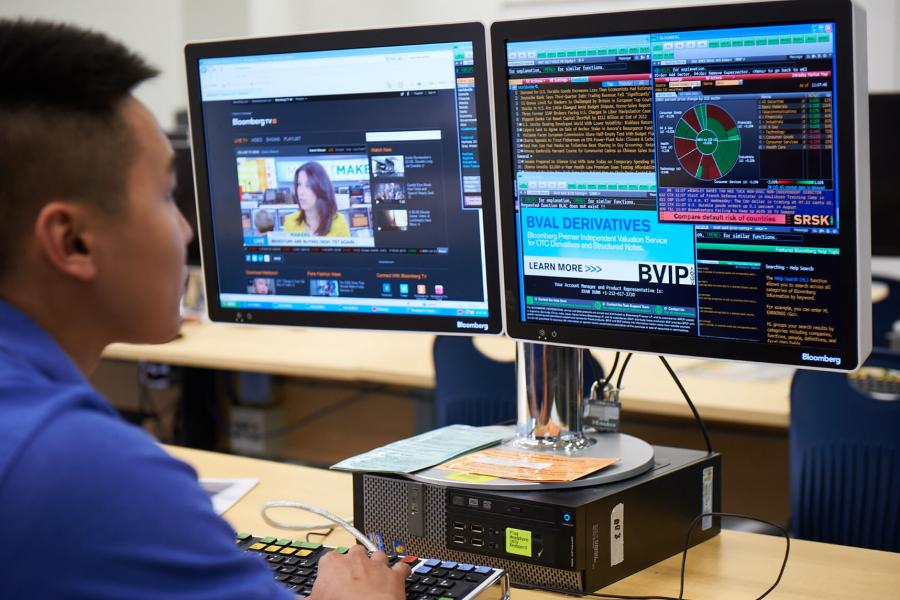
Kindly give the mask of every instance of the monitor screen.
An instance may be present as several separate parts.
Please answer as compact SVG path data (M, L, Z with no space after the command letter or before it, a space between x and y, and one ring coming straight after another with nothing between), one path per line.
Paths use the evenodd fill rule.
M900 257L900 236L897 231L897 227L900 222L900 171L897 167L897 159L894 153L893 140L900 136L900 94L874 94L869 97L871 188L872 217L872 251L874 255Z
M854 65L854 23L850 3L777 2L497 23L493 26L501 220L507 291L507 328L513 337L569 344L852 370L868 351L861 348L868 336L868 236L857 234L868 222L863 170L856 170L856 140L867 124L857 122L859 86L855 80L866 67Z
M189 44L186 50L198 190L201 238L211 317L215 320L277 324L497 334L501 328L489 102L483 26L477 23Z

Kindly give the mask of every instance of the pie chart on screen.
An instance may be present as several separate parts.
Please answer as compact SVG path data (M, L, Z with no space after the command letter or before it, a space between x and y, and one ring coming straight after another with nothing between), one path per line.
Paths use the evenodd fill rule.
M696 105L684 112L676 125L674 142L676 155L683 169L694 178L702 180L715 180L726 175L736 164L740 149L740 136L736 123L729 113L717 105L704 103Z

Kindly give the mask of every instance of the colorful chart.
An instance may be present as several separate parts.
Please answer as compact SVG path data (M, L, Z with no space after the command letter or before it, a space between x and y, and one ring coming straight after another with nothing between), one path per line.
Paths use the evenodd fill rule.
M733 168L737 161L740 149L740 136L734 119L721 107L711 104L697 104L683 114L676 126L674 143L677 157L684 170L695 178L703 180L714 180L724 176Z

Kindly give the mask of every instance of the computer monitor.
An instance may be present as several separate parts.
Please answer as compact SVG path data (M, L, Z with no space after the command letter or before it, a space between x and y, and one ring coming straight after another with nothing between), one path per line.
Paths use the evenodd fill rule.
M176 185L174 193L175 202L178 207L189 223L195 235L187 250L187 261L188 265L197 267L201 266L199 237L196 233L198 228L196 203L190 141L185 133L169 133L169 140L174 152L174 166L176 177Z
M900 257L900 238L897 228L900 223L900 171L897 167L897 159L893 142L900 134L900 94L892 93L882 93L869 95L870 151L872 221L872 255L890 257Z
M777 363L811 368L854 369L871 351L871 323L865 15L846 0L755 3L501 22L492 25L499 192L508 334L518 339L567 345L598 346L632 351Z
M500 333L501 323L491 129L484 28L481 24L466 24L342 32L188 44L186 55L202 249L210 317L215 321L460 333Z

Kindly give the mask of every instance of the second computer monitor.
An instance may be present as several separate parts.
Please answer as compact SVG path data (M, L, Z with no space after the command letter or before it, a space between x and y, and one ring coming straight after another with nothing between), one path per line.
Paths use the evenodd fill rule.
M895 258L900 257L900 236L897 231L897 227L900 222L900 172L897 168L897 160L893 143L900 134L900 94L895 93L871 94L869 99L872 220L872 255Z
M168 137L174 153L173 160L173 166L176 177L176 186L173 194L176 205L187 220L193 231L197 232L198 226L190 142L186 134L178 133L169 133ZM196 234L187 248L187 264L196 267L201 267L199 238Z
M275 324L493 334L501 330L489 100L483 25L464 24L330 33L191 44L186 49L201 236L210 316L215 320Z
M848 2L797 1L741 4L495 23L492 29L498 142L500 207L506 287L507 331L524 340L850 370L866 357L871 346L865 39L865 18Z

